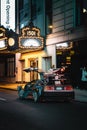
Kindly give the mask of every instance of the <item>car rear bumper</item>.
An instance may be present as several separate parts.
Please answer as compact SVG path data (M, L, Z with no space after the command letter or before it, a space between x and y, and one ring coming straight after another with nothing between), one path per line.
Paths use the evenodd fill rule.
M61 100L65 100L69 101L70 100L74 100L75 96L75 95L74 91L70 91L66 92L64 91L60 91L62 92L42 92L44 93L40 96L43 98L47 100L55 100L56 101Z

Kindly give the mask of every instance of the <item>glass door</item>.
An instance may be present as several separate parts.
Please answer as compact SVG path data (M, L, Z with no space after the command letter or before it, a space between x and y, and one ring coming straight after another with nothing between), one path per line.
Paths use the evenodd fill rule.
M35 59L31 59L30 62L30 67L38 68L38 59L36 57ZM38 78L38 73L34 71L31 71L30 74L30 81L35 80L39 79Z

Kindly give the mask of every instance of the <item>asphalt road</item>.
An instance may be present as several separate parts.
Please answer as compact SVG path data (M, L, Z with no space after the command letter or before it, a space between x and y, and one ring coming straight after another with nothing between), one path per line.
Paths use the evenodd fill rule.
M18 99L18 96L16 91L2 90L0 88L0 130L86 130L87 128L87 105L86 103L74 102L70 103L64 102L46 102L34 103L32 99L22 100L22 101Z

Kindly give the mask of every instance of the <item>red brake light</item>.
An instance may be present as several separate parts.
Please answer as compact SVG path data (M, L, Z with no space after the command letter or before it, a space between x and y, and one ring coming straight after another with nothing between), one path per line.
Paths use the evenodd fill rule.
M66 86L65 85L64 90L73 90L73 87L71 86Z
M54 90L54 86L45 86L44 90Z

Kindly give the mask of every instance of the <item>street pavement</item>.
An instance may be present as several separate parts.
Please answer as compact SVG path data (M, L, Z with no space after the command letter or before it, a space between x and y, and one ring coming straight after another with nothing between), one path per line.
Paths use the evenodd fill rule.
M75 101L84 102L82 103L87 103L87 90L83 90L78 88L74 88L75 94ZM11 83L13 84L7 83L9 84L4 83L0 83L0 88L13 90L16 91L17 91L17 86L23 85L22 86L22 87L26 84L20 84L22 83L18 84L20 83Z

